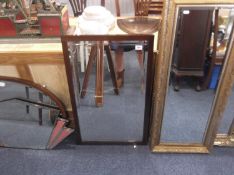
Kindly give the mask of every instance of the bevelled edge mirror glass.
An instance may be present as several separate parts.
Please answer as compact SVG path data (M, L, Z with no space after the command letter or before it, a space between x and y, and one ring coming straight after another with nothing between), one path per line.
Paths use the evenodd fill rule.
M154 35L149 34L147 35L90 35L68 36L62 36L62 41L64 57L69 87L70 96L72 104L73 116L75 117L77 133L78 144L148 144L149 126L152 102L152 91L155 61L153 55ZM123 57L117 57L119 47L124 54ZM122 81L118 74L122 71ZM88 63L83 67L83 63ZM137 49L140 45L140 50Z
M183 142L179 142L168 140L162 143L162 134L164 115L165 107L166 109L167 94L169 86L169 77L170 73L176 35L178 21L178 14L182 8L201 9L212 9L216 10L222 8L234 8L233 1L229 0L225 0L221 2L217 0L198 1L188 0L173 0L169 1L165 1L163 16L162 28L159 34L159 53L157 56L157 61L154 91L155 93L154 98L153 115L151 129L151 140L150 145L152 152L165 152L188 153L209 153L213 146L214 141L217 131L218 126L228 97L228 93L231 88L231 79L233 79L234 60L232 59L234 55L233 42L234 37L233 32L231 33L227 50L225 55L225 63L223 64L222 71L219 81L219 85L215 88L216 91L208 116L204 116L207 118L207 122L203 132L200 142L194 142L192 137L191 139L192 141ZM193 125L188 122L187 124Z
M67 117L67 113L63 104L58 97L45 87L41 85L28 80L4 76L0 76L0 143L0 147L22 148L37 149L52 149L61 142L75 130L68 127L69 120Z

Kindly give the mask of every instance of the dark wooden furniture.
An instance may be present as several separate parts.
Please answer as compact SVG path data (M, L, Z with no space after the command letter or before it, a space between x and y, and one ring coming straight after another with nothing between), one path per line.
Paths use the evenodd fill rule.
M69 0L71 6L73 11L74 16L76 17L82 14L83 11L86 6L87 1L85 0Z
M153 15L161 15L163 8L163 0L151 0L151 1L149 9L148 14Z
M135 11L135 15L137 16L141 16L156 15L161 15L163 8L163 0L134 0Z
M186 76L190 76L197 77L198 83L195 90L201 90L200 82L204 76L204 66L206 57L207 49L209 46L209 41L211 30L211 22L212 18L213 10L187 10L187 13L184 13L184 9L180 11L178 26L177 24L177 34L176 36L173 57L172 72L175 76L174 89L179 91L179 81L181 77Z
M150 7L151 0L134 0L135 16L148 16L149 7Z

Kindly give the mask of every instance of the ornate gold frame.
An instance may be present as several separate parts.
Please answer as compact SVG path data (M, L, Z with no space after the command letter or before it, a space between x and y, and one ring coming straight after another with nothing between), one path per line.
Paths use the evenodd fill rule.
M229 127L229 131L227 133L223 134L218 133L216 136L214 143L215 146L221 146L230 147L234 147L234 117L231 124ZM232 83L234 83L233 81Z
M215 7L234 7L234 3L233 0L165 0L164 5L162 26L161 30L159 34L159 44L158 48L159 52L157 56L156 74L155 78L154 91L153 111L151 130L151 135L150 146L152 152L165 152L188 153L209 153L213 146L219 124L227 102L229 94L230 94L232 85L234 81L234 33L232 33L227 53L227 58L223 70L219 85L214 99L207 126L206 130L204 134L202 143L198 144L164 143L160 143L160 139L163 116L166 96L168 82L169 80L169 71L170 67L173 43L176 23L176 17L178 7L182 6Z

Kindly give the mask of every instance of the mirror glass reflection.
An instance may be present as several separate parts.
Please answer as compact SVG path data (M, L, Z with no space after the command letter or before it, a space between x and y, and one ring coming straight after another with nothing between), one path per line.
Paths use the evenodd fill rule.
M9 81L0 81L0 146L7 147L23 148L42 149L46 149L51 133L53 129L56 118L59 114L58 108L52 100L42 92L36 89L29 86Z
M234 10L221 8L217 10L213 8L203 8L179 7L177 22L175 33L174 46L172 55L172 59L169 82L165 105L162 129L161 134L161 142L184 143L202 143L203 136L206 128L213 101L224 62L230 36L233 25Z
M82 41L78 43L68 43L75 48L75 55L74 52L70 58L73 74L73 82L75 89L77 110L81 136L83 142L93 141L102 142L142 142L145 121L145 95L147 87L146 84L146 76L148 55L147 50L148 46L146 41Z

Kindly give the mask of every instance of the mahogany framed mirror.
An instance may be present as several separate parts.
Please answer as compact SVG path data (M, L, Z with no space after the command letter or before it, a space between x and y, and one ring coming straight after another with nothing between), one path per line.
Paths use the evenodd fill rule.
M73 115L75 118L78 144L147 144L149 136L149 128L152 100L152 91L155 61L153 55L153 51L154 35L81 35L79 36L62 36L62 42L67 75L73 111ZM119 86L117 68L116 49L120 47L124 50L124 82L123 86ZM139 53L143 54L142 61L139 61ZM84 61L88 64L83 65Z
M226 14L231 14L234 8L234 4L232 0L226 0L222 1L216 0L171 0L165 2L163 17L162 28L159 34L159 52L157 56L156 76L155 76L153 116L151 128L151 140L150 144L152 152L200 153L209 153L213 146L217 131L228 97L228 95L231 90L234 68L234 49L233 20L232 15L226 18ZM227 21L231 20L231 27L227 28Z

